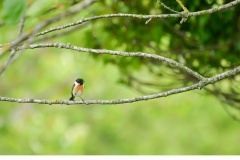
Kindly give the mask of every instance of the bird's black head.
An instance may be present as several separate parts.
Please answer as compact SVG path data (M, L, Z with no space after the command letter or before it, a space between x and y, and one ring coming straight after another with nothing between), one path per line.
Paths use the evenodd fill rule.
M76 82L80 84L81 85L83 85L84 81L83 79L79 78L75 80L77 81Z

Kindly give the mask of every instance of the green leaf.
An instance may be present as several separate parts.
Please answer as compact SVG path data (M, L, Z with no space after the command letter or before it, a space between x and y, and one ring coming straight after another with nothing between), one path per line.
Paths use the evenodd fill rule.
M36 0L38 1L33 1L33 2L29 8L28 9L26 13L27 16L33 16L33 17L42 15L44 13L48 10L52 8L52 7L56 7L59 2L55 0Z
M15 23L19 21L24 15L26 7L26 0L4 0L3 3L2 18L3 16L4 23L9 24Z

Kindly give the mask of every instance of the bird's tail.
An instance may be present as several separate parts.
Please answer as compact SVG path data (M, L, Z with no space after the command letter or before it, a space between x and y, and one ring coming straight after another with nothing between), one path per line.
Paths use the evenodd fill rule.
M74 101L74 98L76 97L72 96L71 96L69 100L72 101Z

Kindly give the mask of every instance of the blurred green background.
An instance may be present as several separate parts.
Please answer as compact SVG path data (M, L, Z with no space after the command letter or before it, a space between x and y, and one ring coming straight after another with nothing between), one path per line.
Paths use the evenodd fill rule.
M119 105L76 105L72 106L58 105L22 104L6 102L0 102L0 154L70 154L111 155L120 154L124 155L131 154L221 154L240 154L238 146L240 139L240 124L225 112L228 106L212 95L208 94L203 90L198 90L153 100ZM122 58L105 55L94 56L89 53L82 53L61 49L44 48L44 49L25 50L6 70L0 77L0 95L8 97L46 99L69 99L72 86L76 78L81 77L85 79L86 88L82 98L87 99L111 99L128 98L146 95L124 81L124 76L133 74L141 80L148 78L158 81L159 77L152 78L152 73L147 71L148 66L142 66L141 62L146 62L136 58ZM129 44L131 37L142 32L135 25L136 31L127 27L128 33L113 37L118 34L112 27L120 24L114 19L105 21L98 21L91 23L76 31L57 38L43 41L49 43L56 42L69 43L82 47L87 47L134 51L140 50L152 52L149 48L140 45L136 49L135 42ZM45 3L40 7L36 3L41 1L22 1L26 6L26 12L30 17L26 21L24 32L30 30L34 25L66 10L72 5L65 1L54 1L51 5L60 6L58 10L39 16L50 5ZM86 17L99 14L116 13L121 11L115 11L114 1L105 1L101 4L96 3L73 17L63 19L52 26L62 25ZM0 44L14 40L17 36L20 21L12 22L19 17L7 18L3 16L0 28ZM144 8L152 4L160 8L155 2L132 4L122 1L118 2L120 10L133 13L134 9L129 11L130 5L135 5L141 12L137 12L144 14ZM158 43L163 43L163 48L169 49L171 37L165 36ZM0 58L1 67L7 58L9 53ZM167 78L163 76L159 78L170 81L178 78L175 77ZM38 11L32 6L36 5L42 10ZM161 23L156 22L152 24L161 27ZM214 74L221 66L215 66ZM148 41L149 35L141 36ZM153 37L157 28L151 30ZM133 25L127 18L126 24ZM77 4L83 1L69 1ZM163 90L155 88L155 93ZM205 55L206 63L211 64ZM106 6L113 10L105 10ZM120 41L127 41L123 45ZM153 92L152 88L146 91ZM179 19L174 22L179 24ZM138 26L140 28L150 26ZM161 66L162 70L167 66ZM0 9L4 10L2 4ZM110 28L105 27L109 24Z

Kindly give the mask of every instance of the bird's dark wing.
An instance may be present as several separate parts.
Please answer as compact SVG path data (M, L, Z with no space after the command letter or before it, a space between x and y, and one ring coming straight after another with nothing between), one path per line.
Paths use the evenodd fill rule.
M72 87L71 93L73 96L73 89L75 85L74 83Z
M76 84L74 84L71 91L71 96L69 100L74 100L75 96L74 98L73 92L73 89L75 85Z

